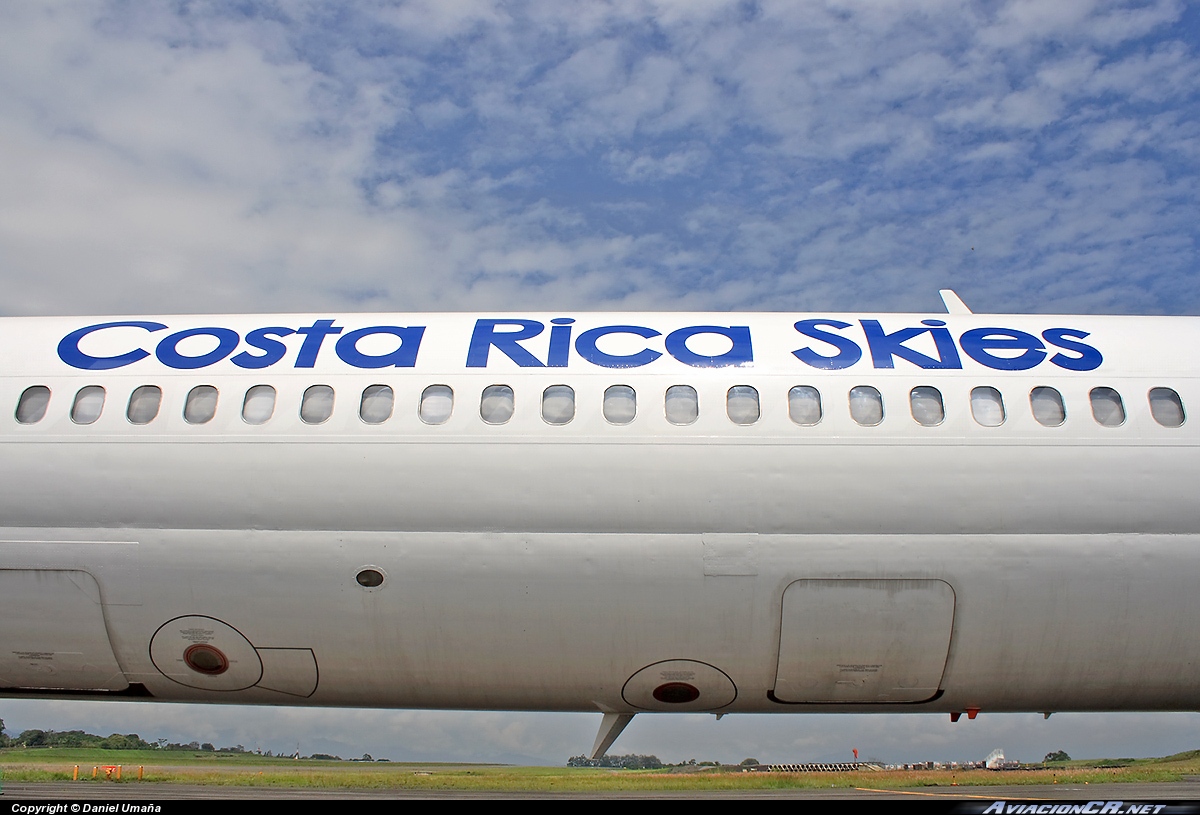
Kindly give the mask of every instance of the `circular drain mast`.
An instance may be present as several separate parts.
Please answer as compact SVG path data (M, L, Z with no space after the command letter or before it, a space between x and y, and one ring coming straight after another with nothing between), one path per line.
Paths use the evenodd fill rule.
M184 663L197 672L209 676L215 676L225 673L229 667L229 660L220 650L210 645L202 643L198 643L188 647L184 653Z
M166 677L180 684L197 689L217 691L235 691L253 687L261 679L263 670L261 660L250 641L233 627L219 620L205 616L193 615L171 619L157 630L150 643L150 656L157 669Z
M684 682L667 682L655 688L652 694L654 699L665 704L673 705L690 703L696 701L700 695L699 689L692 685Z
M736 687L727 674L711 665L693 660L668 660L646 666L629 678L622 689L622 697L628 704L644 710L689 712L717 710L731 704L737 696Z

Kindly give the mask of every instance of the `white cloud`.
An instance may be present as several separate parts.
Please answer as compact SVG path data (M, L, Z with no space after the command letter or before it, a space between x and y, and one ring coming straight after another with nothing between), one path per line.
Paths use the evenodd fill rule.
M1182 13L1178 4L1006 3L993 13L952 3L807 4L645 3L633 1L566 11L556 4L408 3L333 14L316 2L288 16L227 15L217 4L134 16L99 1L6 9L0 109L7 155L0 192L0 255L9 270L7 309L19 312L317 307L323 301L388 308L519 303L527 291L503 289L496 268L530 266L519 279L589 306L688 299L706 307L818 305L798 282L836 270L876 278L875 292L893 292L887 278L927 220L887 212L895 189L912 187L942 207L996 211L1031 205L1064 213L1051 186L1037 203L1020 197L1031 164L1070 144L1093 155L1150 148L1194 170L1196 138L1182 112L1198 66L1191 47L1165 27ZM753 225L794 221L803 193L835 175L838 205L807 217L808 230L744 240ZM715 271L731 285L696 296L673 270L681 263ZM1090 29L1114 18L1159 39L1114 51L1113 40ZM921 236L933 265L954 265L942 231ZM688 229L691 208L713 204L723 212L704 233ZM1088 260L1116 271L1128 263L1127 251L1114 244ZM1039 45L1060 35L1073 43L1065 53ZM800 244L814 229L843 241ZM623 217L650 200L649 218ZM1145 194L1108 186L1117 199ZM799 286L782 293L771 278ZM581 285L597 274L610 284Z
M621 150L611 151L606 158L624 180L633 181L668 178L682 174L695 174L706 164L710 157L708 151L700 147L686 147L668 153L662 156L639 154Z
M435 102L418 106L416 110L416 115L424 126L431 129L438 129L458 121L467 113L466 109L447 99L441 99Z
M1085 87L1092 94L1119 94L1133 101L1158 101L1188 94L1196 81L1198 70L1195 55L1180 42L1170 42L1143 53L1138 53L1114 60L1098 68Z
M490 0L407 0L399 3L366 4L366 12L375 22L394 27L431 44L446 39L467 35L477 28L502 25L509 21L508 16Z

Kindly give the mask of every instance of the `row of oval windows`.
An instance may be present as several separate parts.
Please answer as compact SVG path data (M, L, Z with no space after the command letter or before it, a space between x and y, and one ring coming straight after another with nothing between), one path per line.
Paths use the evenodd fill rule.
M848 392L849 413L855 422L866 427L881 424L885 413L881 393L872 386L856 386ZM692 386L676 385L665 390L664 415L672 425L690 425L699 415L698 393ZM995 387L975 387L970 394L971 414L978 424L989 427L1001 426L1006 420L1005 400ZM789 417L797 425L810 426L819 423L824 413L820 392L813 386L795 386L788 393ZM575 391L567 385L552 385L542 392L541 418L552 426L569 423L575 416ZM946 418L941 391L929 385L912 388L909 397L911 417L923 426L936 426ZM488 424L505 424L514 414L514 391L507 385L491 385L482 390L479 415ZM373 384L362 391L358 415L367 424L380 424L392 417L395 399L391 386ZM737 425L754 425L761 415L759 393L753 386L730 387L725 401L728 418ZM615 385L605 390L602 409L605 420L621 426L632 422L637 413L637 394L631 386ZM417 414L426 424L441 424L451 418L455 395L448 385L431 385L422 392ZM1029 394L1033 417L1043 426L1059 426L1066 420L1066 410L1061 393L1052 387L1034 387ZM1089 392L1092 415L1101 426L1122 426L1126 418L1125 404L1116 389L1098 386ZM1147 392L1151 413L1158 425L1179 428L1186 417L1180 396L1171 388L1157 387ZM331 418L335 391L328 385L313 385L303 393L299 417L307 424L320 424ZM242 419L258 426L269 420L275 411L276 391L271 385L257 385L247 390L242 403ZM132 424L146 425L158 415L162 397L161 388L148 384L132 391L125 415ZM190 424L205 424L215 417L219 393L214 386L202 385L188 391L183 417ZM100 386L86 386L77 392L69 415L76 424L91 424L101 417L107 392ZM38 423L45 416L50 400L50 388L32 385L20 395L15 418L22 424Z

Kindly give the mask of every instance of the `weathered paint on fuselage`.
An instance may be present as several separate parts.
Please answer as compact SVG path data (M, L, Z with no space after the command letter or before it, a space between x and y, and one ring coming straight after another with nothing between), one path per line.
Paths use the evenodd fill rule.
M36 579L87 615L75 592L92 592L120 676L72 681L72 630L85 630L54 604L5 609L0 680L11 693L121 695L131 686L155 699L253 703L603 711L1068 710L1195 710L1200 703L1200 593L1193 589L1200 560L1200 431L1193 419L1165 427L1150 414L1149 389L1170 388L1189 412L1200 404L1193 349L1200 346L1200 319L1016 316L646 314L494 317L407 315L8 319L0 321L0 403L12 412L27 387L49 388L46 417L34 423L0 420L0 566L19 601ZM873 427L852 420L846 394L857 385L879 389L885 416ZM394 413L381 424L366 424L357 415L363 389L382 384L394 390ZM1029 408L1032 388L1049 386L1061 392L1067 419L1059 426L1040 425ZM515 412L503 425L480 420L480 394L497 383L513 388ZM664 417L664 393L677 384L696 389L697 421L677 427ZM422 393L431 384L453 389L454 411L443 424L426 424L417 413ZM789 389L815 386L823 402L820 422L804 427L789 418ZM277 390L274 416L259 426L241 419L245 391L262 383ZM574 389L574 418L558 426L541 419L543 391L556 384ZM601 403L613 384L637 393L637 418L625 425L605 421ZM994 387L1004 398L1004 423L986 428L971 417L971 392ZM313 384L333 387L335 409L323 424L301 422L300 401ZM128 422L125 405L136 387L160 387L162 407L145 426ZM909 398L917 387L938 388L946 416L932 427L914 421ZM185 399L197 384L220 393L214 420L193 425L183 420ZM735 385L756 388L761 415L748 425L731 422L725 404ZM1126 415L1120 426L1101 426L1089 405L1093 388L1116 389ZM92 384L105 388L104 412L88 426L70 419L73 396ZM206 675L182 661L189 644L212 643L231 663ZM806 624L841 640L805 667ZM696 687L698 699L653 699L649 691L675 682ZM879 636L905 608L916 616L884 643ZM376 588L355 581L364 568L384 575ZM833 607L845 625L823 619Z

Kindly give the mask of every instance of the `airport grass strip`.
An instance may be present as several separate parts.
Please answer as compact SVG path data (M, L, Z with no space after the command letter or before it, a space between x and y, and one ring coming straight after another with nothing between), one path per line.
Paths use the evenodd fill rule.
M867 787L882 789L1040 784L1080 784L1177 781L1200 774L1200 750L1159 759L1128 759L1066 762L1050 767L1000 772L981 770L960 771L944 770L894 771L863 773L781 773L743 772L738 768L706 768L702 771L652 770L622 770L558 767L521 767L485 765L340 762L273 759L255 755L221 756L165 751L113 751L82 749L0 750L0 772L5 782L70 781L78 764L81 785L137 784L137 767L142 765L144 782L234 786L342 789L587 791L741 790L828 787ZM122 765L122 781L104 780L103 766ZM92 780L92 767L99 767L99 780Z

